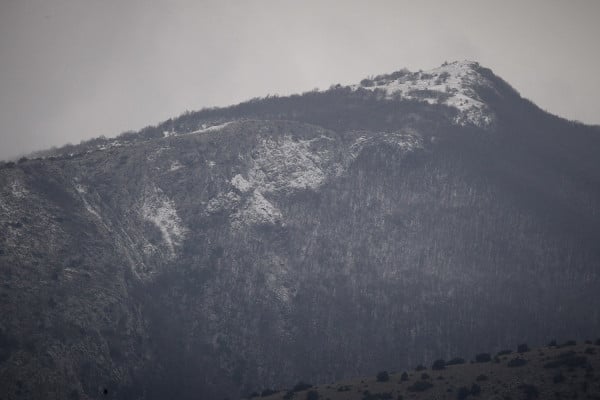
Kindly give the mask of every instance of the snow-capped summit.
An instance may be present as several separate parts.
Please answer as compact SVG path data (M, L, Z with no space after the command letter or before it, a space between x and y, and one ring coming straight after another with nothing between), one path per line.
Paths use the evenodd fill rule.
M490 86L490 82L477 71L480 67L477 62L465 60L449 63L445 63L439 67L427 71L411 72L405 69L390 74L377 76L371 79L364 79L360 84L351 86L355 90L361 88L371 90L384 90L389 98L398 97L425 101L431 104L442 104L456 108L459 112L455 119L455 123L462 125L471 124L482 127L488 127L493 120L493 113L480 97L475 89L479 86Z

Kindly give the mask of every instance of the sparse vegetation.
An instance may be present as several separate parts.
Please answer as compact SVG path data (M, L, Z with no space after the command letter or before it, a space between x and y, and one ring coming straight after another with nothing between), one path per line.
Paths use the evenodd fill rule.
M523 366L527 364L527 360L524 359L519 357L516 357L509 361L507 365L509 367L519 367Z
M415 382L415 383L408 387L408 391L413 392L420 392L424 391L433 387L433 385L431 382L424 380L420 380Z

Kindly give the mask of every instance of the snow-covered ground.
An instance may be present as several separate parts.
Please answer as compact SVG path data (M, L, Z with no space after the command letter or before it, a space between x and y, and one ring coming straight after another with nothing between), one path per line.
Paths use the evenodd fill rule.
M470 61L459 61L448 63L432 70L412 73L405 70L396 78L383 78L374 81L372 85L351 85L353 91L361 88L369 90L383 90L389 99L398 96L407 99L414 99L424 101L430 104L443 104L457 109L459 113L455 120L457 124L464 125L471 124L483 127L489 126L493 119L492 112L481 99L474 88L478 86L487 86L491 84L476 70L480 64Z

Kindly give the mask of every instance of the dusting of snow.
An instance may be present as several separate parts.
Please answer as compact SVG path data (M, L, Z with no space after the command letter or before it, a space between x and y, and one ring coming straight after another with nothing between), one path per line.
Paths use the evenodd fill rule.
M463 61L444 64L440 67L428 71L412 73L405 70L401 71L400 76L394 78L385 78L375 81L372 86L352 85L351 89L383 90L389 99L398 96L407 99L421 100L431 104L443 104L457 109L459 112L455 119L455 124L464 125L471 124L482 127L488 127L494 119L492 113L485 103L480 98L474 87L479 86L490 86L489 81L476 71L480 64L470 61Z
M20 199L26 197L29 193L29 191L24 187L20 181L16 180L14 180L11 184L10 186L12 195L15 197Z
M250 225L283 225L283 214L277 206L277 200L280 196L300 191L317 189L329 178L343 175L349 164L365 147L382 143L396 148L403 154L423 148L423 139L418 133L408 130L400 132L366 133L358 138L343 155L335 150L340 147L332 144L333 138L323 135L309 139L299 138L289 134L274 136L267 135L259 138L257 145L251 150L248 169L245 173L238 173L229 178L230 189L216 195L208 201L205 211L208 215L225 212L229 214L232 228L236 229Z
M218 213L224 211L230 211L237 207L241 200L240 196L232 191L230 191L225 193L221 193L209 201L205 210L210 214Z
M97 150L102 151L117 147L121 147L125 145L117 140L114 140L110 142L104 144L98 145L96 147ZM69 154L72 155L72 154L73 153Z
M230 122L222 123L223 124L208 126L204 125L203 124L201 129L191 132L189 133L193 134L204 133L213 132L221 130L232 123L231 120Z
M269 199L271 194L313 189L318 188L326 180L331 157L330 151L320 145L320 141L331 141L332 139L325 136L317 137L309 140L293 138L290 134L277 137L262 137L252 154L252 158L249 170L244 176L237 174L230 179L232 190L227 193L218 195L209 201L206 210L210 215L224 210L237 211L230 216L233 228L238 228L243 225L262 224L281 224L282 216L281 211Z
M180 169L184 166L178 161L176 160L172 162L169 168L169 171L175 171Z
M264 193L291 190L315 189L321 185L326 178L325 166L331 156L328 151L319 146L314 146L315 142L324 138L321 137L310 140L296 140L288 135L279 138L263 138L254 155L253 165L248 174L248 179L251 185L258 188Z
M282 217L280 210L267 200L258 190L254 190L248 202L240 209L236 213L231 216L232 224L234 228L247 224L276 224L280 222Z
M141 208L141 214L143 218L153 223L161 232L164 241L170 253L171 257L175 257L175 251L176 247L180 246L188 230L183 225L181 220L177 213L174 202L168 198L160 188L153 186L145 190L143 201Z
M211 160L212 161L208 161L208 164L209 168L213 168L216 164L215 162Z
M98 212L90 205L85 196L88 192L88 189L84 186L79 183L75 185L75 188L79 195L84 205L84 206L88 212L100 220L102 220L102 219Z
M422 136L413 131L407 131L405 132L385 132L369 136L363 135L356 139L350 147L350 151L349 153L351 158L356 158L364 148L378 143L384 143L397 148L403 153L407 153L424 148Z
M244 193L248 191L252 188L252 184L245 179L239 174L236 174L231 180L231 184L237 189L241 192Z

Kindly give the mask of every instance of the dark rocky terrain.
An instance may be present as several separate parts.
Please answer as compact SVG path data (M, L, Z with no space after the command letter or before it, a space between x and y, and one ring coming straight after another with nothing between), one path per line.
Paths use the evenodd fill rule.
M299 379L324 383L364 375L380 369L403 368L461 354L500 350L524 339L537 346L553 338L592 337L600 330L600 128L567 121L543 112L486 68L467 62L450 64L425 73L400 72L365 80L359 85L286 97L259 98L236 106L188 113L153 127L50 151L0 166L0 399L199 398L238 397L258 388L291 386Z
M253 393L249 398L255 399L338 400L355 400L444 399L453 400L476 399L506 400L557 399L600 399L600 339L594 343L590 342L578 344L571 342L534 349L510 350L504 350L495 355L488 353L479 353L471 361L456 357L451 360L437 360L430 366L418 366L412 370L390 373L381 370L375 376L340 382L313 386L304 382L299 382L292 389L278 391L267 389Z

